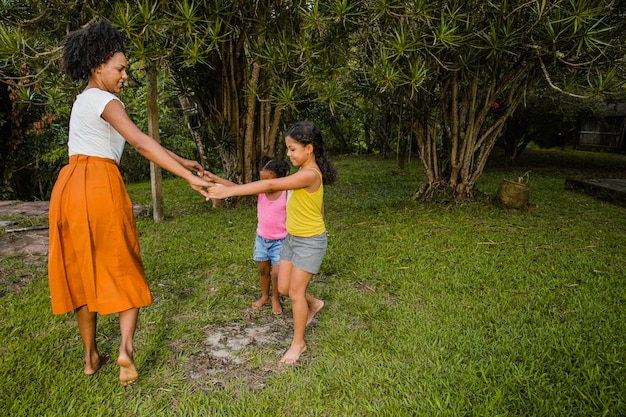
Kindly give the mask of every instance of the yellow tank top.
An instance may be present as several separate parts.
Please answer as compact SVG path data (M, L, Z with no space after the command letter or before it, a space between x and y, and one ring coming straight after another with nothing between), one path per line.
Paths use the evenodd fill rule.
M323 182L321 181L319 189L314 192L310 193L304 189L298 189L292 191L287 203L287 208L286 225L288 233L294 236L305 237L313 236L321 234L326 230L322 212L323 204ZM321 172L315 170L320 176L320 180L322 177Z

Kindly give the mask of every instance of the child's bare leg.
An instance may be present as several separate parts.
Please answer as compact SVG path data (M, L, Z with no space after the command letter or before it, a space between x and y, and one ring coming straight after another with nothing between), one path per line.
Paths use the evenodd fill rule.
M285 260L281 260L278 270L278 281L276 289L278 290L278 295L289 296L290 284L291 271L293 270L293 266L291 262Z
M133 340L136 327L139 310L138 308L133 308L119 313L119 322L121 334L121 342L119 355L117 361L120 368L120 383L125 386L134 382L138 377L138 372L137 372L133 357Z
M307 292L306 297L308 308L309 309L306 323L307 327L312 321L314 317L324 306L324 301L320 299L317 299Z
M275 264L272 268L271 278L272 282L272 312L275 314L282 314L282 306L280 302L280 295L278 289L278 274L279 266Z
M97 372L101 365L100 355L97 349L96 338L97 313L89 311L86 305L80 307L75 310L75 314L81 338L84 346L85 356L85 362L84 373L87 375L92 375Z
M259 273L259 277L261 290L262 294L260 298L252 304L253 309L257 309L264 305L269 299L270 281L270 261L259 261L257 262Z
M290 297L292 306L294 328L293 337L290 347L280 360L280 363L288 364L292 364L296 363L301 355L306 349L306 344L304 340L304 333L306 326L306 320L308 312L308 307L304 296L295 297L297 296Z
M294 325L294 336L290 347L280 360L280 363L289 364L294 364L306 349L306 345L304 340L304 336L309 312L309 308L306 295L306 289L312 275L293 266L290 281L289 295L291 300Z

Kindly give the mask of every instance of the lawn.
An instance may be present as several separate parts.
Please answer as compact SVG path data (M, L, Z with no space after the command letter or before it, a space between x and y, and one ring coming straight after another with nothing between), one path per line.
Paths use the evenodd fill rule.
M0 302L0 411L9 416L594 416L626 416L626 256L626 208L564 189L565 178L626 177L626 156L575 151L529 150L515 168L506 168L494 159L477 185L480 202L457 204L425 204L411 200L421 181L419 160L410 161L401 172L394 160L355 156L334 158L340 179L326 190L326 221L331 240L321 271L309 288L327 303L305 335L309 347L295 367L277 364L291 337L291 305L284 300L284 316L273 316L269 307L254 312L249 306L259 295L257 271L251 257L256 219L253 198L231 201L215 210L180 180L164 181L166 221L156 224L150 219L150 184L129 184L132 200L145 206L137 221L147 275L156 302L142 311L136 337L136 359L141 378L127 389L119 386L115 361L111 360L93 377L82 376L83 354L73 315L54 316L50 313L45 262L21 255L0 259ZM491 201L502 178L516 178L530 170L530 204L519 210L502 209ZM115 357L120 338L115 315L100 317L98 339L100 351Z

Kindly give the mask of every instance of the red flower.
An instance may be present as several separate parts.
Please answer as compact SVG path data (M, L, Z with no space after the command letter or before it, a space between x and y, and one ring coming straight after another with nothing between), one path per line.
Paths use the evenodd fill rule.
M494 109L498 109L500 106L498 102L494 102L493 101L492 106Z

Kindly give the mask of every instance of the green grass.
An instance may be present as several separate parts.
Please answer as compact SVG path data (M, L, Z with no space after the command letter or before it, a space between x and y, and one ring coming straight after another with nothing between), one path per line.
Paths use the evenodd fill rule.
M73 316L51 316L44 265L19 256L0 259L1 271L11 271L1 278L0 307L0 410L11 416L612 416L626 415L626 288L626 209L580 194L563 190L565 178L626 177L626 156L581 152L528 150L519 167L509 168L491 162L476 188L493 197L502 178L515 178L530 169L530 206L520 210L505 210L487 201L454 205L430 205L410 200L420 184L419 161L413 161L400 173L393 161L370 157L340 157L335 160L340 179L326 193L326 219L331 239L321 272L311 283L311 292L327 301L317 323L306 332L308 348L295 368L276 365L288 342L248 348L239 354L244 363L230 368L205 353L208 329L237 325L241 329L282 319L266 314L251 315L248 308L259 292L256 267L250 259L256 219L254 205L247 202L213 209L180 180L165 180L165 222L155 225L147 212L138 218L142 252L155 303L142 310L136 338L136 359L141 375L136 384L126 390L118 384L114 359L93 377L82 376L82 348ZM98 341L101 351L114 357L120 339L116 316L100 316ZM150 205L150 184L133 184L128 187L134 202ZM286 316L291 306L285 301Z

